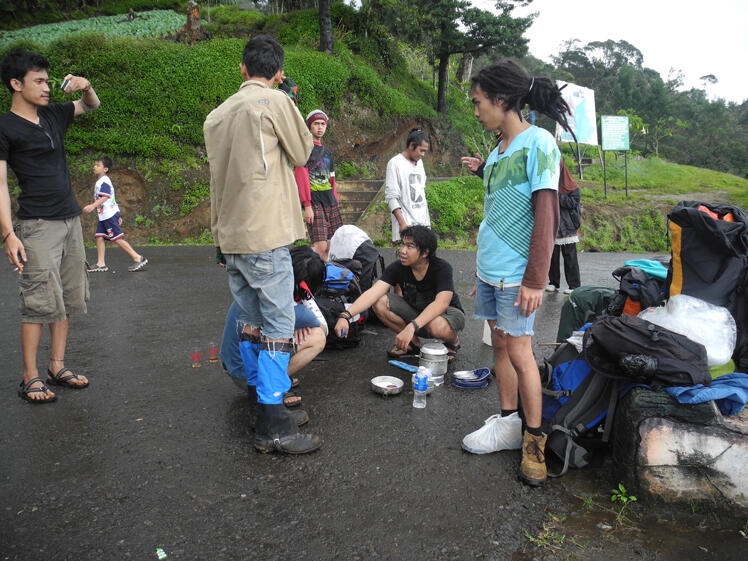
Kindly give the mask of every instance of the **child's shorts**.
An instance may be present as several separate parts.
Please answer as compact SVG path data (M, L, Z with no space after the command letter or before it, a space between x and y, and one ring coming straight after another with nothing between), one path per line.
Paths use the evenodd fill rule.
M95 237L102 237L110 241L114 241L121 238L125 235L119 226L120 212L108 219L98 220Z
M510 336L517 337L534 334L533 328L534 324L535 311L529 317L521 315L519 306L514 306L519 292L520 286L505 287L501 289L491 285L477 278L474 319L496 320L495 329L503 331Z

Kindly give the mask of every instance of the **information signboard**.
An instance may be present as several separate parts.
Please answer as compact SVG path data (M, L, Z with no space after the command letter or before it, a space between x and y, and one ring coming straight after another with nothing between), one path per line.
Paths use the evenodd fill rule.
M629 116L601 116L602 142L602 151L627 151L630 149L629 140Z
M558 87L563 87L561 92L571 111L567 121L574 132L579 143L598 146L598 142L595 109L595 101L594 90L577 85L557 80ZM556 139L565 142L573 142L573 137L556 123Z

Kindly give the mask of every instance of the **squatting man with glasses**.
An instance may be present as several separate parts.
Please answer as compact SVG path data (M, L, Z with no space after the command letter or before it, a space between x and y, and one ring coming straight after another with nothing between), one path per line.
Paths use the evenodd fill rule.
M396 333L394 348L387 354L394 359L420 351L419 337L429 337L443 340L451 361L459 347L458 332L464 328L465 322L464 312L454 288L452 265L435 255L437 248L437 235L427 226L415 225L402 230L399 260L387 267L378 281L358 298L347 310L341 313L335 327L337 337L345 337L352 317L372 307L375 314L382 323ZM402 291L402 296L389 289L399 286Z

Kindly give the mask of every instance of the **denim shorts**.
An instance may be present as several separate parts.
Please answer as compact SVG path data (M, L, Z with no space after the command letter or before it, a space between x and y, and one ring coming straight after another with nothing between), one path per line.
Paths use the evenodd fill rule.
M255 254L225 254L230 289L239 309L239 321L254 328L260 328L263 336L272 339L292 339L295 321L293 295L293 269L290 255L287 246Z
M503 331L510 336L517 337L528 335L535 335L533 330L535 311L528 317L521 315L519 306L514 306L520 287L516 286L501 289L484 282L478 277L477 284L474 318L484 320L496 320L495 329Z

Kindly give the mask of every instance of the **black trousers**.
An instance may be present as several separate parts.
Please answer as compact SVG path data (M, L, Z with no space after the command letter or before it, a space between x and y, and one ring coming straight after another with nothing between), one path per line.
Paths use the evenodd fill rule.
M567 284L570 289L574 289L579 287L581 283L577 254L576 243L572 243L561 245L555 245L550 263L549 278L550 283L556 287L560 287L560 266L561 254L563 254L564 273Z

